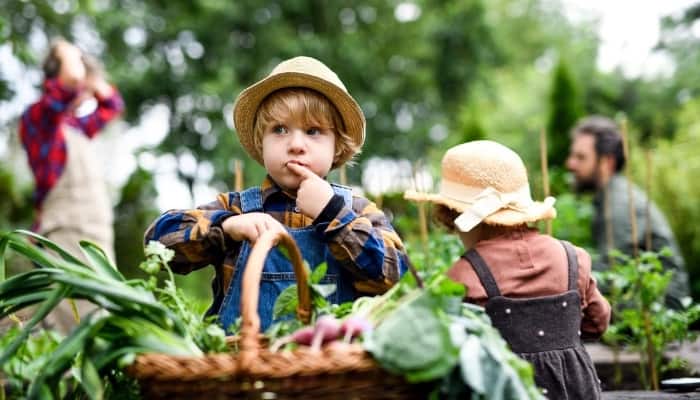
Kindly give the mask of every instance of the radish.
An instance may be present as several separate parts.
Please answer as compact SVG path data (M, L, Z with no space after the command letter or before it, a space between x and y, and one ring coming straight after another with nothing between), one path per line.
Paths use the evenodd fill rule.
M341 335L344 335L342 340L346 343L350 343L353 339L362 335L372 330L373 326L369 321L362 317L356 316L350 316L344 320L341 326Z
M312 350L319 350L322 345L336 340L344 335L343 342L350 343L352 339L358 337L372 329L372 325L365 318L353 316L347 318L342 323L332 315L324 315L318 318L314 326L306 326L297 330L293 333L277 340L269 347L272 352L277 351L284 346L291 343L310 346Z
M315 328L312 326L306 326L299 329L293 333L279 339L272 344L270 348L271 352L276 352L282 347L290 343L296 343L302 345L310 345L314 336Z
M305 327L301 328L292 334L292 338L293 342L303 345L310 345L312 341L314 333L314 327L310 326Z
M314 335L311 344L311 350L319 350L322 344L328 342L335 340L340 336L340 322L333 316L329 315L325 315L318 318L315 325Z

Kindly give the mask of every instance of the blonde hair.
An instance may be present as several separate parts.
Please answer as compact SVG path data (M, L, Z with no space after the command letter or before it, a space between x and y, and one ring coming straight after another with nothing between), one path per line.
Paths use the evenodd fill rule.
M327 98L317 91L306 88L284 88L273 92L262 101L256 113L253 132L253 142L257 151L262 155L262 138L266 128L273 123L291 117L304 124L333 130L336 135L334 160L332 168L338 167L337 160L351 157L360 152L360 146L354 143L346 132L343 121L337 109Z

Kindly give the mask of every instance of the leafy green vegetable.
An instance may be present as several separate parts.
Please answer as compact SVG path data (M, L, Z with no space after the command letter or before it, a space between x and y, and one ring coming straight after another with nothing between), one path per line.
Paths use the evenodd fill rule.
M458 351L452 344L447 326L440 320L440 316L433 308L434 304L429 293L424 293L421 299L400 306L376 328L372 334L365 338L365 348L374 355L383 366L392 372L405 375L409 381L428 381L444 375L452 369L456 363Z
M323 262L317 266L316 267L310 274L310 283L315 284L316 284L320 283L325 276L327 272L327 263ZM308 263L305 262L305 265L308 269Z
M277 319L283 316L290 314L294 314L298 305L297 286L298 285L294 284L289 286L283 290L275 301L273 309L273 319Z
M164 269L169 273L163 287L157 287L153 276L147 281L138 279L126 281L100 248L89 242L79 243L87 262L80 261L49 240L27 231L16 231L0 236L0 267L4 268L5 248L10 248L34 262L41 268L20 274L0 283L0 318L33 304L40 304L32 318L21 328L15 327L12 334L2 338L0 366L22 393L26 391L28 398L62 398L66 395L64 382L68 376L76 384L70 386L94 399L102 399L106 393L115 393L114 382L130 382L115 372L134 360L136 354L148 352L190 356L202 355L204 351L226 351L224 331L210 319L204 320L193 310L192 304L175 286L172 272L167 265L174 253L160 244L150 243L146 250L147 258L142 265L153 273ZM31 333L36 324L64 298L83 298L102 308L83 317L79 325L63 340L42 356L26 349L33 344ZM29 243L23 237L30 237L38 241L45 249ZM106 387L103 379L111 376Z
M432 271L425 276L423 288L417 287L417 281L408 274L401 279L399 283L383 295L372 298L361 298L355 301L351 315L365 317L376 325L374 331L365 337L364 346L383 367L392 372L404 376L409 382L435 382L435 395L450 398L463 398L468 393L488 399L542 399L541 395L534 383L532 366L512 353L481 307L462 303L465 291L464 286L451 281L442 273Z
M58 346L63 338L58 332L40 330L30 335L26 340L21 343L14 356L4 363L0 365L0 373L5 379L5 387L9 390L10 394L15 393L25 393L29 383L35 380L38 375L41 368ZM12 326L0 336L0 348L6 348L16 338L21 334L22 329L18 326Z
M304 260L304 266L309 272L309 279L308 283L311 293L312 306L314 313L312 320L318 315L332 313L332 310L337 309L337 305L332 305L325 299L335 292L337 287L335 284L325 284L321 283L325 277L327 272L327 264L324 262L318 265L314 270L310 270L308 263ZM273 319L279 319L286 316L295 314L298 306L298 301L297 284L292 284L284 289L277 298L273 307ZM277 329L269 330L268 337ZM280 337L275 334L272 338ZM288 333L286 329L283 330Z

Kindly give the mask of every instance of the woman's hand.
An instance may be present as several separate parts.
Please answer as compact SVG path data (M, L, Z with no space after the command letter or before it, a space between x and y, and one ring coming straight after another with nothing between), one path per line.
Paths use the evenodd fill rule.
M60 67L58 75L58 78L62 85L70 89L76 90L80 90L84 85L87 73L85 65L82 58L83 55L81 50L74 45L66 41L63 41L57 44L56 52L57 56L60 61Z

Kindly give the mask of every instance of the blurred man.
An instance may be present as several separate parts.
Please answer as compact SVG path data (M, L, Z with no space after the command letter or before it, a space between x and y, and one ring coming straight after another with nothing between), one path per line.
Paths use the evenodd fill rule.
M98 65L86 57L78 47L62 39L53 41L43 67L45 77L41 97L24 112L19 123L19 133L35 180L34 203L36 218L32 229L55 242L79 258L84 258L77 243L84 239L90 240L102 248L110 259L114 261L113 238L113 213L99 159L91 146L91 141L107 123L119 115L123 109L123 101L117 89L106 81ZM75 322L70 308L63 304L52 315L51 322L57 330L66 332ZM95 98L97 105L94 111L85 116L76 116L75 109L87 98Z
M653 203L650 204L649 219L647 221L647 204L649 200L646 194L622 175L625 159L622 137L616 124L611 119L599 116L590 116L579 121L572 131L572 142L570 152L566 162L567 169L573 173L575 179L574 188L577 192L595 192L594 205L595 210L591 232L601 259L592 266L596 270L607 270L609 261L609 250L616 249L632 257L635 245L639 252L646 250L646 238L647 229L651 230L651 251L658 251L665 247L671 248L672 256L660 258L664 268L674 272L667 292L666 305L675 308L681 308L681 298L689 295L687 272L680 252L673 234L665 217ZM632 227L630 217L630 200L636 216L636 237L632 239ZM609 228L606 224L606 200L609 214ZM628 185L632 184L632 199L629 198ZM611 239L607 237L606 229L610 229Z

